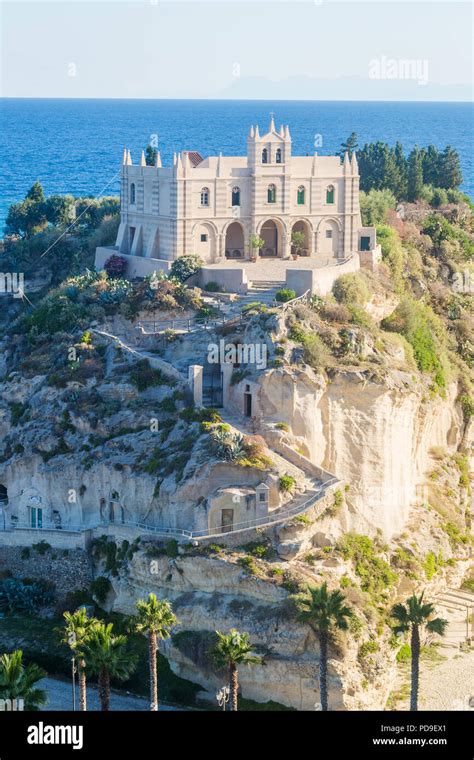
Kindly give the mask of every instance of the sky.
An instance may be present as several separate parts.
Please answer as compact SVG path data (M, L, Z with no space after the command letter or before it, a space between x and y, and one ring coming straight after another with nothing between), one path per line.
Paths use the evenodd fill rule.
M101 98L145 98L405 100L471 100L472 94L472 6L470 2L389 0L339 2L335 0L222 0L207 3L200 0L66 0L1 0L2 34L0 93L3 97Z

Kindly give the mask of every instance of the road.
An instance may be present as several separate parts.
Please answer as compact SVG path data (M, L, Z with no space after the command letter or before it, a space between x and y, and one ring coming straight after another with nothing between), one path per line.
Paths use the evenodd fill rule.
M54 678L48 677L39 682L39 687L45 689L48 695L48 702L42 710L51 711L72 711L72 687L70 682ZM110 702L110 711L145 711L149 710L149 702L147 699L131 695L126 692L112 690ZM87 704L88 710L100 710L100 705L97 687L93 685L87 685ZM160 704L160 710L173 711L182 710L186 712L187 708L181 708ZM76 709L79 709L79 696L77 684L76 685Z

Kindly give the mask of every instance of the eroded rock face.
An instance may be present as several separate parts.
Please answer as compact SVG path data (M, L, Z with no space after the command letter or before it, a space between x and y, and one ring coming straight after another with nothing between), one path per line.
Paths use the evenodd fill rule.
M289 592L280 586L251 576L239 565L225 560L193 556L164 557L154 560L141 551L135 555L126 572L118 579L111 578L114 594L113 609L126 614L134 613L136 600L152 592L163 598L170 598L180 623L179 630L191 632L196 639L218 630L228 630L232 627L249 632L253 644L265 651L265 666L241 667L239 674L243 694L248 698L263 702L270 700L301 710L314 710L319 700L318 672L319 662L319 649L316 637L309 627L299 624L289 612L288 598ZM331 709L379 709L386 700L394 673L394 664L389 660L380 658L368 688L360 688L365 675L357 660L357 645L353 641L345 651L331 650L329 665L329 697ZM175 673L201 685L213 701L216 688L222 685L222 674L216 672L209 658L174 645L171 641L165 641L163 649Z
M388 538L402 531L409 514L410 506L423 500L422 490L430 462L429 452L432 447L440 446L453 453L461 442L464 427L461 411L455 402L458 391L455 383L449 387L445 398L430 398L425 387L406 373L393 371L383 380L372 379L367 372L354 371L338 372L329 382L311 372L274 370L261 377L259 398L263 414L274 422L281 421L288 424L297 444L313 461L349 485L347 528L371 534L379 527Z

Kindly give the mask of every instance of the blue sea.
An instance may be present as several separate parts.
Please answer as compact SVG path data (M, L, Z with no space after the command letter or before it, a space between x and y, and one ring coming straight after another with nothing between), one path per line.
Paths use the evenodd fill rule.
M46 194L67 193L77 195L118 194L118 177L124 145L131 149L133 161L138 162L141 150L156 134L164 165L171 161L173 151L186 149L199 151L203 156L220 153L237 155L246 153L246 139L250 125L259 123L261 135L267 130L270 112L274 112L276 125L289 123L294 154L333 154L352 131L357 133L360 145L381 139L392 145L399 139L407 152L416 144L422 146L432 143L441 149L450 143L460 154L464 179L462 190L474 197L473 154L473 105L468 103L287 101L123 100L46 99L1 99L0 103L2 127L0 137L0 232L3 228L9 205L22 199L36 179L43 184Z

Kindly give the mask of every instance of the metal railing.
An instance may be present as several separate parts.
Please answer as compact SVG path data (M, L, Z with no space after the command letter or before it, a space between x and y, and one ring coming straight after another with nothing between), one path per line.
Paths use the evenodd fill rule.
M339 482L337 478L332 478L320 486L308 499L303 502L286 509L278 509L264 517L233 523L231 530L225 530L221 527L193 531L184 529L152 525L146 523L129 521L105 522L101 523L99 527L108 527L112 526L133 528L158 535L162 535L173 538L186 538L190 540L201 539L238 533L251 529L270 526L280 523L305 512L322 499L329 487Z

